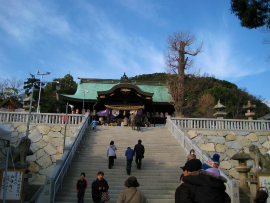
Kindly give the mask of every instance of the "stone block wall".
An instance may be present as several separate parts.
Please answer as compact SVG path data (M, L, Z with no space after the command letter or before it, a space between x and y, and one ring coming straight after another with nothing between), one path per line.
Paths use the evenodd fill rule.
M224 172L236 179L239 179L239 173L234 168L239 165L237 160L232 160L231 158L243 148L245 153L249 153L249 145L257 145L259 149L262 154L266 154L270 148L270 132L253 132L231 131L200 131L190 130L184 132L191 138L189 139L195 140L197 144L202 150L206 150L211 157L217 152L220 156L220 168L222 168Z
M29 180L30 184L35 184L39 185L44 184L45 178L49 176L53 170L55 166L56 160L61 158L63 152L63 148L64 134L65 126L47 125L30 125L30 131L29 138L32 142L30 148L35 155L27 156L27 160L30 164L29 168L33 177ZM12 131L11 146L16 146L20 142L21 138L25 137L27 128L26 124L2 124L7 128ZM71 137L73 137L76 132L77 126L67 126L66 136L66 140L65 145L67 146L71 141ZM0 152L0 162L5 164L5 159L4 155ZM0 150L4 150L3 148Z

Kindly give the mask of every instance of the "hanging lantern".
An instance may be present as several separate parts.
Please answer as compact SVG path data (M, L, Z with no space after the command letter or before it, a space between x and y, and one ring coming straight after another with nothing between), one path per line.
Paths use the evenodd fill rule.
M155 117L159 118L157 117L159 117L159 112L156 112Z
M160 118L164 118L164 115L162 111L160 114Z
M168 112L165 112L165 116L168 117Z
M79 109L76 109L76 114L79 114Z

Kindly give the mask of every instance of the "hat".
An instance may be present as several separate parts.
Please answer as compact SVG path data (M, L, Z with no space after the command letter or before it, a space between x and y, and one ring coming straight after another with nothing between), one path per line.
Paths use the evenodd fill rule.
M139 187L140 186L136 178L137 177L132 176L128 178L125 182L125 186L128 187Z
M216 168L208 168L206 171L216 175L219 176L220 176L220 171Z
M202 164L200 160L198 159L192 159L185 163L185 166L179 168L182 168L184 172L186 170L191 172L196 171L202 168Z
M220 160L219 162L220 155L218 154L214 154L212 158L209 158L207 162L205 163L203 163L202 168L202 169L207 170L209 168L214 168L218 169L218 168L220 164Z

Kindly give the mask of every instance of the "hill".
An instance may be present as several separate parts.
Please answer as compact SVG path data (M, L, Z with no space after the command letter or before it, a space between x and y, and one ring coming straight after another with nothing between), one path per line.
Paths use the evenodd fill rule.
M247 90L239 88L236 84L230 82L225 80L220 80L214 77L207 75L197 76L189 74L191 75L186 75L185 82L185 102L184 113L185 117L204 117L213 118L214 111L213 109L216 104L220 100L222 104L226 106L226 112L228 112L226 118L235 119L245 119L245 115L246 111L242 108L250 101L258 107L254 110L257 115L253 118L256 119L270 113L270 109L262 100L262 98L249 94ZM167 82L167 73L154 73L150 74L137 75L131 78L133 80L156 81Z

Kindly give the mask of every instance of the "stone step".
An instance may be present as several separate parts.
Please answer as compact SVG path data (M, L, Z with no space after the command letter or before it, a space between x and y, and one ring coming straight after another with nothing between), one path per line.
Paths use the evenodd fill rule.
M163 199L165 200L170 199L174 199L174 194L172 195L167 195L151 194L145 194L145 195L148 201L148 199ZM70 201L70 200L72 201L77 200L76 194L73 195L75 196L70 197L72 196L66 196L68 195L62 196L56 196L55 201ZM118 194L110 194L110 198L111 197L113 199L117 200L119 197L120 193ZM90 199L92 199L90 195L88 196L90 197L85 197L84 200L85 202L89 202ZM110 191L108 192L110 193Z
M116 203L122 190L127 189L124 185L125 180L130 176L126 174L126 162L125 151L129 145L132 149L139 139L142 139L142 143L145 147L145 157L142 161L142 167L140 171L136 167L135 160L132 162L131 175L137 177L140 186L138 189L145 193L148 203L173 203L175 190L180 184L180 176L183 170L178 167L185 165L187 154L186 152L169 132L166 128L144 128L142 132L133 131L129 128L118 127L99 127L96 132L91 132L87 134L80 146L73 160L61 187L56 195L55 202L62 203L73 203L77 202L76 183L79 178L81 172L85 172L88 183L88 188L85 195L85 202L93 202L91 196L91 183L96 179L98 171L102 170L105 174L104 178L107 180L110 187L109 191L111 198L110 202ZM106 155L107 147L112 139L119 150L116 150L117 158L112 169L108 169L108 158Z
M175 191L176 189L180 184L180 179L178 183L160 183L156 184L145 182L140 182L139 181L140 185L139 189L148 190L171 190ZM124 182L114 182L113 185L110 183L109 182L110 189L115 189L122 190L126 189L124 185ZM72 182L74 183L63 184L61 189L65 190L69 190L72 189L73 191L75 187L76 189L76 183ZM88 181L88 190L92 190L90 189L91 187L92 181Z
M153 174L162 174L167 175L171 173L176 174L182 174L182 169L179 168L175 169L168 168L167 170L163 169L159 170L151 170L143 169L139 170L136 168L132 168L131 172L132 172L133 175L142 175L142 173L146 175ZM89 174L93 174L96 175L99 170L100 172L101 168L95 168L87 169L83 167L74 167L73 169L69 169L67 174L69 175L67 176L68 178L70 173L73 177L75 173L76 174L77 174L78 179L81 172L83 172L86 174L86 178ZM121 167L121 169L117 169L117 171L114 167L111 169L107 169L109 168L102 169L106 177L109 174L121 175L126 174L126 172L125 168Z
M147 202L150 203L173 203L176 201L173 199L166 199L168 200L160 199L147 199ZM56 199L55 203L77 203L77 199L69 200L60 200ZM92 198L87 198L89 199L85 199L85 202L90 203L95 203L92 200ZM113 199L111 198L109 202L112 203L116 203L118 199L117 197L117 199Z
M57 197L60 196L73 197L75 196L76 198L77 191L76 193L76 189L74 186L74 191L67 194L66 191L62 190L59 190ZM110 185L109 192L111 194L115 194L119 196L120 192L127 188L122 187L121 189L119 188L120 189L112 188ZM175 193L175 191L169 190L161 190L160 192L159 190L159 195L174 195ZM152 190L145 189L139 188L141 192L142 191L145 194L153 195L157 193L156 192L154 189ZM91 188L88 188L85 192L85 197L91 197L92 193L91 192Z
M147 177L147 181L142 181L146 179L145 176L136 176L137 180L143 182L160 183L178 183L180 182L179 178L177 179L168 178L164 177L163 178L159 176L158 177L160 178L158 178L155 176L151 176ZM109 176L105 178L107 180L108 184L111 183L118 183L123 184L128 177L125 177L125 175L117 177L115 176ZM70 183L76 184L76 183L78 179L74 177L70 177L68 180L64 180L63 183L63 184ZM94 180L97 178L93 176L92 175L92 178L90 175L89 180Z
M178 171L172 170L158 170L160 171L154 170L139 170L136 169L132 170L133 175L140 176L165 176L169 174L167 173L176 173L180 174L182 173L182 169L176 170ZM122 170L107 169L102 171L105 173L105 176L110 176L108 175L117 176L121 176L124 174L126 174L126 172L125 168L120 169ZM67 177L74 177L74 174L78 174L77 177L79 180L79 176L81 172L81 169L77 169L75 166L74 168L69 170L68 173ZM86 173L86 177L92 176L94 175L95 177L98 171L95 169L86 169L84 172Z

